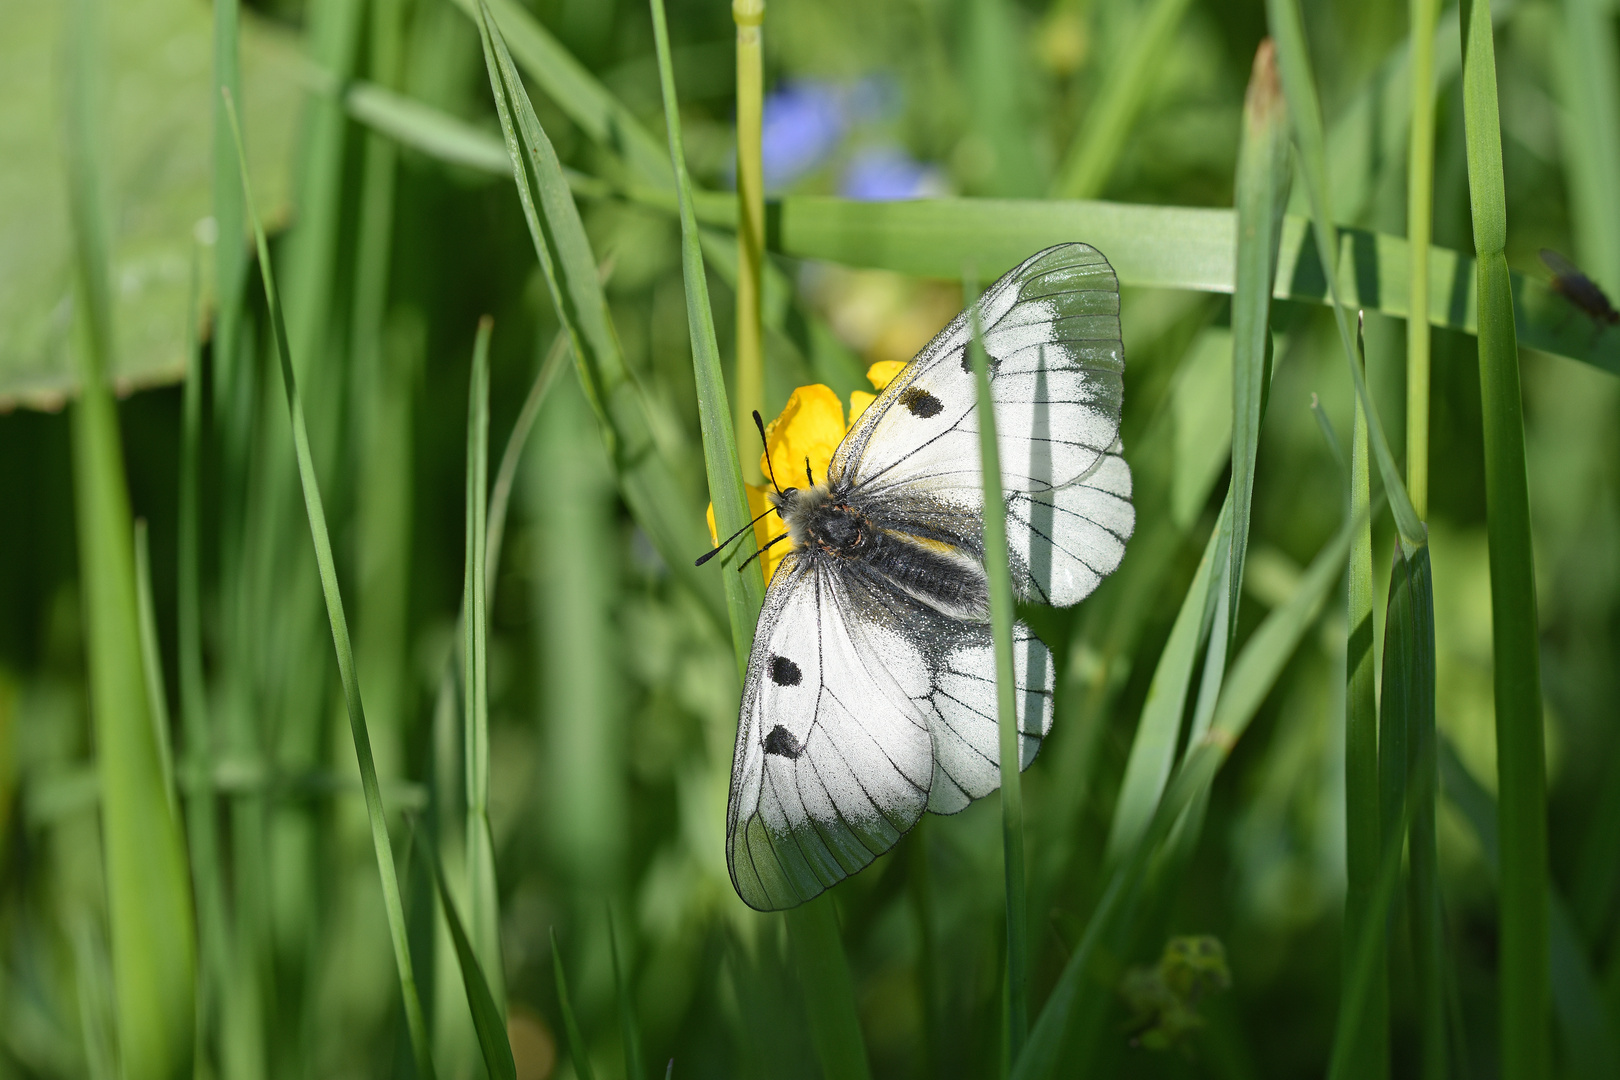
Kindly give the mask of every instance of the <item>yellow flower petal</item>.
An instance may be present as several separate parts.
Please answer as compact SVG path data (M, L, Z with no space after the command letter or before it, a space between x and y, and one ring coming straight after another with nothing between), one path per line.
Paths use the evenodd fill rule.
M856 390L851 392L849 414L849 423L852 428L869 405L876 399L876 395L864 391Z
M877 391L882 391L895 378L906 365L907 361L887 360L871 364L867 371L867 377ZM855 421L852 416L851 425Z
M774 469L775 478L785 487L800 485L807 465L816 477L824 478L833 453L845 434L843 403L828 386L816 384L800 387L794 391L781 414L766 427L766 452L761 459L761 469L768 477Z

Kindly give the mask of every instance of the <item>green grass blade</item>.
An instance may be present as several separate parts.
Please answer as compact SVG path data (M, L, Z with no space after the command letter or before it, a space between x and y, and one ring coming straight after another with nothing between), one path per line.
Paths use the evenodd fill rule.
M507 1035L504 1009L498 1005L474 945L461 919L439 858L422 833L417 833L417 839L421 840L430 863L439 902L450 934L481 1054L492 1080L515 1080L517 1073L512 1051Z
M984 551L994 648L1005 895L1007 1038L1006 1068L1010 1072L1022 1050L1028 1027L1028 944L1020 733L1017 720L1013 645L1014 601L1010 577L1005 502L1001 478L995 409L972 285L964 285L972 330L969 352L976 388L983 493Z
M301 402L265 233L253 206L253 198L234 103L226 92L226 107L236 141L245 201L256 244L262 280L290 418L297 467L340 674L367 809L384 902L418 1076L426 1080L434 1075L431 1050L413 969L400 892L388 827L355 669L349 633Z
M1549 933L1553 1006L1563 1033L1569 1076L1611 1076L1620 1071L1620 1045L1605 1009L1603 991L1569 910L1555 887L1549 898ZM1458 809L1476 834L1487 864L1500 887L1501 855L1497 802L1465 766L1449 740L1441 738L1439 748L1439 772L1447 798Z
M562 1013L565 1037L576 1075L582 1080L594 1080L595 1075L574 1009L556 937L555 928L550 931L551 952L553 963L553 971L559 1007Z
M848 962L840 935L836 910L830 893L826 893L784 913L794 960L794 969L803 987L812 1043L821 1062L823 1075L830 1080L870 1080L871 1073L857 1011Z
M487 8L494 16L493 26L526 72L575 124L593 141L616 152L642 180L666 189L674 185L666 148L646 129L631 111L614 97L532 14L514 0L487 0ZM476 21L480 0L455 0Z
M1229 565L1226 576L1229 613L1238 612L1249 535L1255 467L1261 423L1269 382L1267 370L1270 347L1270 309L1283 214L1287 204L1290 176L1287 109L1277 75L1275 51L1270 40L1263 40L1256 52L1246 96L1235 187L1237 211L1236 277L1232 304L1233 388L1232 466ZM1228 634L1235 632L1236 618L1229 619Z
M1350 303L1341 287L1337 255L1338 236L1333 226L1333 212L1328 200L1325 135L1297 0L1267 0L1268 25L1277 47L1279 68L1297 141L1303 178L1311 207L1313 235L1327 286L1327 294L1358 397L1367 413L1370 444L1405 550L1423 543L1426 534L1408 496L1359 364L1346 306Z
M463 610L463 693L467 895L471 914L471 934L482 970L487 974L491 993L504 1015L505 989L502 975L499 935L499 903L489 811L489 714L487 680L488 586L486 575L489 401L489 348L493 322L487 315L478 324L469 383L465 504L465 528Z
M1225 564L1223 553L1228 539L1229 500L1223 507L1156 666L1123 775L1106 849L1109 863L1116 863L1136 844L1150 823L1174 764L1187 696L1200 645L1209 626L1209 607L1217 563Z
M1547 805L1537 609L1522 405L1513 300L1505 256L1507 225L1494 47L1489 1L1469 0L1464 9L1463 99L1468 172L1480 300L1479 355L1492 612L1496 736L1502 842L1499 981L1501 1070L1504 1080L1524 1080L1545 1075L1550 1060L1547 1046L1548 978L1548 897Z
M960 29L958 67L963 83L970 137L982 147L983 163L974 179L978 188L990 194L1002 196L1031 196L1047 186L1034 150L1037 137L1027 107L1029 95L1029 63L1018 20L1019 6L1011 0L968 0L957 9Z
M607 910L610 949L614 975L615 995L618 1007L625 1062L625 1070L628 1080L644 1080L646 1074L643 1060L638 1026L635 1015L633 990L621 961L618 938L610 905Z
M1087 110L1067 152L1052 191L1053 197L1069 199L1091 199L1101 194L1123 150L1125 142L1149 89L1159 79L1166 51L1188 7L1188 0L1157 0L1139 15L1138 23L1114 64L1102 79L1097 98Z
M1562 125L1561 157L1569 189L1572 234L1578 259L1598 284L1613 294L1620 286L1620 205L1614 197L1615 184L1620 181L1620 62L1614 38L1613 6L1598 0L1562 0L1555 78Z
M1429 251L1432 232L1435 140L1434 127L1434 80L1436 29L1439 0L1414 0L1410 5L1410 116L1409 127L1407 225L1409 261L1409 311L1426 311L1429 307ZM1425 319L1407 319L1407 394L1406 481L1416 516L1426 519L1428 503L1430 331Z
M662 0L650 0L671 158L680 205L682 261L687 313L707 477L718 533L726 537L744 527L753 515L749 509L716 338L698 229L693 209L669 49L668 34ZM733 645L740 679L745 678L764 589L760 560L753 560L732 573L726 559L725 590Z
M107 381L112 349L110 253L103 199L96 73L100 62L102 11L93 0L78 0L67 17L64 137L69 187L67 194L75 253L74 346L82 389L71 418L73 485L91 711L101 796L102 839L121 1074L131 1080L165 1080L191 1072L195 1029L194 920L187 855L156 740L143 662L131 517L117 413Z
M1400 793L1407 800L1409 883L1409 915L1414 986L1421 1039L1420 1075L1430 1080L1443 1080L1447 1073L1447 1037L1442 976L1443 955L1435 823L1435 668L1432 579L1428 545L1420 546L1410 557L1396 551L1387 609L1380 714L1385 731L1400 731L1400 738L1383 744L1385 767L1405 773ZM1399 850L1401 837L1391 833L1385 841Z
M1381 821L1379 729L1376 689L1373 605L1374 587L1370 509L1371 486L1365 413L1355 398L1348 479L1348 518L1360 521L1352 543L1347 572L1345 766L1346 834L1346 894L1343 925L1344 988L1341 1000L1350 999L1353 981L1360 980L1362 998L1349 1067L1355 1076L1373 1080L1389 1075L1389 1021L1387 955L1381 939L1362 974L1357 961L1366 944L1384 849Z
M727 610L721 583L692 565L693 554L708 547L700 506L690 505L682 485L655 448L646 406L625 366L611 323L595 260L555 150L542 129L498 28L489 18L478 18L486 65L524 215L559 319L567 332L582 384L598 417L628 506L676 578L701 599L719 624L727 626Z
M518 468L529 436L555 378L568 354L568 340L566 334L558 332L547 350L506 443L490 494L485 562L486 574L486 603L492 602L499 569L507 514Z
M354 82L342 90L344 107L351 117L379 133L437 160L501 176L511 175L511 163L501 139L456 117L385 87L366 82Z
M171 813L178 815L178 807L170 732L171 724L163 675L161 654L152 593L148 530L145 519L136 519L134 523L133 546L137 596L137 612L139 624L139 642L153 738L158 755L161 778Z

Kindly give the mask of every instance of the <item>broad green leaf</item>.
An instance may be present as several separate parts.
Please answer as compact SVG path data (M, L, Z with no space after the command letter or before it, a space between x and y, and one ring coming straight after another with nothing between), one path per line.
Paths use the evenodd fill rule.
M129 0L104 4L104 64L96 109L104 115L103 169L110 213L109 258L114 290L109 375L119 389L179 381L185 368L185 319L194 228L211 213L212 155L212 36L210 6L193 0ZM67 3L11 3L0 8L0 160L15 164L0 170L0 410L14 403L56 409L78 384L70 353L72 251L58 101ZM298 37L249 13L241 22L241 58L245 89L242 104L254 136L249 155L264 215L274 221L286 217L294 136L302 98Z

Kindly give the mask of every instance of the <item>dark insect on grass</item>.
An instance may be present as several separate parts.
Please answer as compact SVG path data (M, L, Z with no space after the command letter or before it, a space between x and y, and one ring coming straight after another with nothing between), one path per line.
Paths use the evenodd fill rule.
M1550 248L1541 248L1540 257L1553 276L1552 288L1567 299L1573 305L1593 320L1600 332L1603 327L1620 325L1620 312L1615 309L1607 296L1595 282L1565 257Z

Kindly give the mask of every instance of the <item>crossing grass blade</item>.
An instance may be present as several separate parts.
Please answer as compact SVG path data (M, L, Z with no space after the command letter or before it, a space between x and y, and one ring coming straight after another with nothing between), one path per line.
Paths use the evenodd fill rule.
M1158 0L1139 14L1136 27L1103 80L1097 97L1086 112L1068 150L1051 192L1055 198L1090 199L1101 194L1124 148L1127 135L1159 73L1167 45L1179 27L1188 6L1188 0Z
M1485 491L1492 605L1493 671L1502 850L1499 986L1501 1072L1504 1080L1527 1080L1544 1075L1550 1060L1547 1043L1548 981L1548 898L1547 803L1537 609L1523 418L1514 307L1505 254L1507 227L1494 45L1489 0L1469 0L1464 4L1463 103L1469 188L1477 263L1480 321L1478 346L1484 437Z
M1403 546L1407 550L1424 542L1425 532L1411 503L1357 359L1357 352L1348 317L1350 301L1341 285L1337 255L1339 243L1328 194L1325 142L1322 119L1297 0L1267 0L1268 27L1276 43L1279 69L1298 146L1302 175L1311 208L1312 235L1327 287L1326 299L1334 314L1340 339L1358 396L1367 414L1370 448L1380 473Z
M1005 895L1006 955L1006 1068L1009 1073L1019 1058L1028 1030L1028 943L1020 732L1017 721L1013 642L1014 602L1010 576L1005 501L1002 487L995 409L977 309L976 290L969 274L964 277L965 305L969 311L972 334L968 351L976 388L983 501L983 541L994 651Z
M222 97L211 94L212 146L211 200L216 234L214 249L215 323L212 344L214 363L214 395L217 406L231 401L239 376L237 356L240 345L243 302L248 268L247 229L236 155ZM238 98L242 92L238 46L239 0L213 0L213 86L225 88Z
M1374 587L1370 509L1371 487L1365 414L1358 399L1354 400L1348 480L1347 518L1360 521L1352 543L1347 571L1345 727L1346 890L1343 924L1343 1002L1360 993L1356 1037L1347 1044L1352 1055L1346 1067L1357 1077L1373 1080L1389 1075L1389 1020L1387 952L1380 937L1375 949L1369 936L1384 847L1381 820L1379 721L1376 694L1374 623L1373 617ZM1365 948L1367 969L1363 972L1358 965Z
M558 333L547 350L506 442L490 494L485 562L486 574L486 603L492 602L496 582L498 578L508 508L519 465L529 436L550 389L568 354L568 341L565 334Z
M1232 307L1233 385L1232 466L1229 565L1227 572L1229 634L1234 633L1249 537L1255 469L1261 423L1269 384L1270 310L1283 215L1287 204L1290 177L1287 108L1278 79L1274 45L1266 38L1257 49L1246 94L1235 189L1237 212L1236 276Z
M230 92L222 90L238 155L244 198L256 245L262 282L289 413L298 473L344 694L360 774L413 1055L419 1077L428 1080L435 1075L427 1029L414 974L399 885L375 763L355 669L350 637L302 406L267 240L254 206L239 122Z
M676 578L699 598L719 625L729 625L722 584L692 566L693 555L707 548L701 510L688 495L655 445L646 404L629 373L611 325L595 259L555 151L542 128L514 66L500 30L480 6L477 20L485 61L524 216L558 317L567 333L581 382L598 418L627 505Z
M594 1080L595 1075L572 1001L557 941L555 927L550 930L550 939L554 978L559 1008L562 1014L565 1036L576 1075L582 1080Z
M650 0L672 166L680 205L682 266L685 285L686 308L708 485L719 535L730 535L745 526L752 516L749 509L716 337L698 228L694 214L669 51L668 33L662 0ZM759 559L723 574L732 641L740 682L745 676L765 587Z
M487 639L488 634L486 552L489 401L489 352L493 323L487 315L478 324L469 382L466 467L463 608L463 694L467 896L471 911L471 937L495 1002L504 1014L505 990L500 964L499 903L489 811L489 725Z
M74 345L82 388L71 417L73 485L90 700L101 801L102 843L121 1074L131 1080L165 1080L191 1072L195 1029L194 920L187 855L156 735L143 663L132 524L118 417L107 381L113 344L110 245L102 199L102 142L98 129L101 11L95 0L77 0L67 15L64 133L74 254Z
M931 278L952 278L966 260L995 270L1010 268L1033 250L1084 235L1110 255L1122 285L1231 293L1237 277L1232 243L1237 217L1233 210L1093 201L948 198L875 203L820 196L792 196L766 202L767 249L794 258L813 258ZM345 97L354 118L440 160L486 171L510 172L510 157L495 155L496 143L484 130L398 94L359 83ZM1335 257L1339 304L1404 318L1409 314L1413 257L1405 237L1339 226ZM1539 277L1509 273L1522 344L1620 374L1620 338L1594 334L1569 318L1568 304ZM1474 334L1478 328L1474 260L1453 250L1430 245L1426 261L1428 325ZM1326 304L1330 295L1319 250L1309 219L1287 214L1283 222L1274 289L1275 297ZM564 180L580 198L627 200L666 213L677 213L678 201L646 179L629 184L563 171ZM735 230L738 219L734 197L698 189L692 199L699 224Z
M497 1002L474 943L470 938L458 911L438 856L423 832L415 832L416 838L421 841L430 864L438 897L450 934L484 1064L492 1080L516 1080L517 1070L507 1035L504 1010Z

